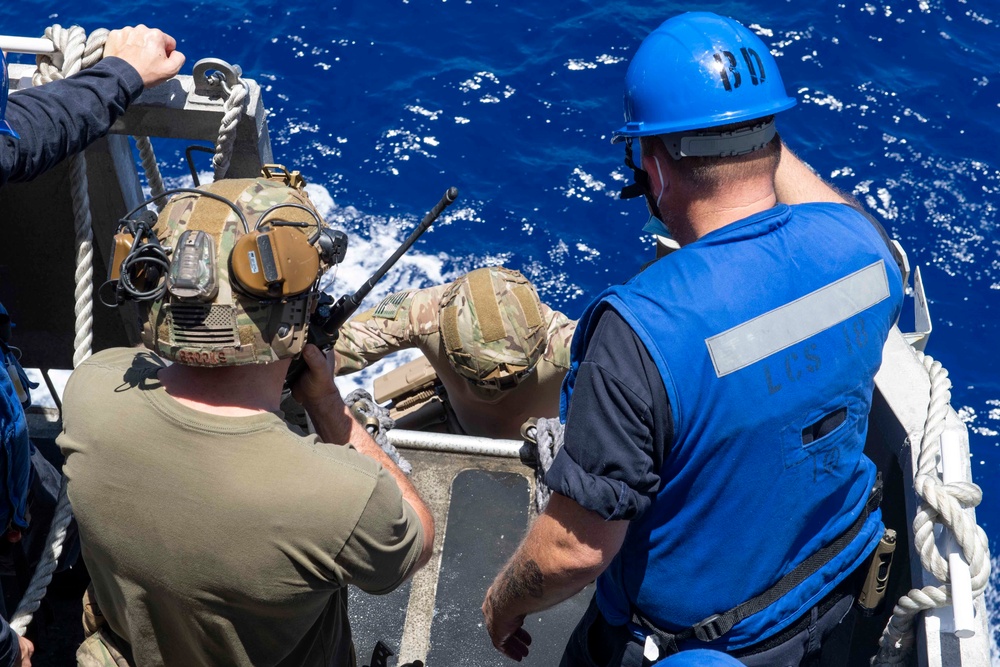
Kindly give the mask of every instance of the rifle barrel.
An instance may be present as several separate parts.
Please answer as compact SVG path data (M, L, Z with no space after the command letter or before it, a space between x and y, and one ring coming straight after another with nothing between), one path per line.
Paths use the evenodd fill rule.
M425 216L417 227L402 244L382 265L348 300L351 305L346 322L363 300L385 274L442 213L446 207L455 201L458 195L458 188L450 187L441 199Z

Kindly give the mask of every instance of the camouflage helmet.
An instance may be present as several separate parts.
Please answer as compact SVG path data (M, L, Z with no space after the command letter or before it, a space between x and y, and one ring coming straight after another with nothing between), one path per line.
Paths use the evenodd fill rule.
M546 346L546 333L538 295L529 281L518 272L501 267L488 267L473 271L453 282L444 293L441 300L440 327L448 359L455 371L478 386L506 389L514 387L533 371Z
M161 356L185 365L214 367L269 363L300 354L306 342L308 321L318 299L317 281L327 267L311 243L322 219L301 187L290 187L284 178L226 179L199 187L205 196L189 191L176 193L159 214L153 232L162 244L172 249L167 287L159 299L139 303L144 345ZM291 294L253 292L238 280L237 257L250 240L254 251L242 252L244 265L249 255L253 274L274 270L274 262L267 266L256 245L265 246L259 237L269 230L280 230L281 239L273 239L276 245L294 245L296 262L292 264L275 250L279 271L284 270L298 286ZM192 244L198 238L203 246L192 265L209 286L194 297L175 280L181 244ZM244 216L245 224L227 202L231 202Z

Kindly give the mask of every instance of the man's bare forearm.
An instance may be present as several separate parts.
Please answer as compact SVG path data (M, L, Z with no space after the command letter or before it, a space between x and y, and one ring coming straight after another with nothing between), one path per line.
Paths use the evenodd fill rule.
M627 522L607 522L563 496L553 494L549 510L538 518L518 550L495 580L488 594L488 601L501 616L518 616L544 610L572 596L596 578L605 568L617 552L624 538Z
M551 562L545 572L528 549L521 548L517 551L498 576L488 594L488 601L500 616L521 616L541 611L557 604L570 597L582 589L601 573L596 569L584 568L569 570L562 568L553 568Z

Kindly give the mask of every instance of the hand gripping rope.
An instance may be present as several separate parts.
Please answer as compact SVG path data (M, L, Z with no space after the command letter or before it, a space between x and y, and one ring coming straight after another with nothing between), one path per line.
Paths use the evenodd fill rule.
M75 326L74 353L73 362L75 367L90 356L93 337L93 298L92 289L93 267L93 238L85 155L81 153L71 158L70 165L72 196L75 212L76 251ZM33 85L39 85L70 76L101 61L109 30L97 29L88 37L81 26L73 26L67 29L55 25L46 29L45 36L55 45L55 53L37 55ZM247 95L247 86L237 72L232 82L216 73L212 78L213 85L218 84L225 93L224 111L213 158L216 180L225 176L231 162L232 151L236 136L235 130L240 120ZM164 193L164 185L149 137L134 137L152 197ZM166 201L161 200L157 204L158 211Z

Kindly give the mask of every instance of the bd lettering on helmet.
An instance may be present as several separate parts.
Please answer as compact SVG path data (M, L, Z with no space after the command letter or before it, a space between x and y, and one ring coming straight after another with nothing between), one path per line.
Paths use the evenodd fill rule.
M740 70L739 61L733 53L727 50L714 52L714 59L717 64L719 73L725 90L730 92L740 87L743 79ZM742 47L739 51L751 82L755 86L766 82L766 74L762 60L755 50L751 48Z

